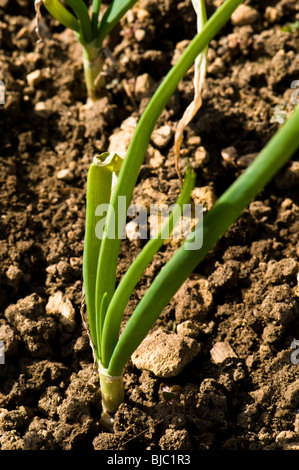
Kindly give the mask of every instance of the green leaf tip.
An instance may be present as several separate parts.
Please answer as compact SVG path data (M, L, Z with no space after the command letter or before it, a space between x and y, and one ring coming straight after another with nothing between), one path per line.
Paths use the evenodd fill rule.
M111 171L117 174L120 170L123 162L123 160L117 153L113 152L105 152L101 154L94 156L93 161L93 165L95 165L101 167L105 167Z

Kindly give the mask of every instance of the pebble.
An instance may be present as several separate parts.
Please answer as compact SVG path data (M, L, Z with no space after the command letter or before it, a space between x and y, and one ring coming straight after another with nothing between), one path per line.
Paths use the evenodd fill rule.
M221 150L221 157L222 157L224 161L226 166L235 167L235 162L238 157L238 153L236 148L234 146L230 146Z
M189 320L187 320L177 325L177 334L181 335L182 336L186 336L191 338L195 338L199 335L200 331L200 328L198 324L194 323Z
M200 344L192 338L176 334L172 332L166 332L161 329L158 329L147 336L142 342L132 356L132 363L139 369L146 370L161 378L173 377L177 375L197 356L200 351Z
M228 343L224 342L216 342L210 351L211 357L214 363L217 364L221 364L225 362L227 358L237 358L237 356L232 348Z
M111 152L116 152L121 158L125 158L130 143L136 128L137 124L137 119L133 116L126 119L121 125L120 129L110 136L110 141L108 151Z
M138 218L136 215L136 220L131 221L127 223L125 229L126 237L131 241L142 238L142 226L141 228L138 222Z
M144 41L142 40L144 39L146 35L146 31L143 29L137 29L134 34L135 38L137 41L138 42Z
M232 24L236 26L248 25L249 24L254 24L260 20L260 16L259 12L255 9L249 6L245 5L240 5L234 12L231 17Z
M238 166L239 167L243 169L247 168L254 160L258 155L258 153L254 152L255 153L251 153L243 155L238 158L236 162Z
M11 264L6 272L7 280L7 282L10 286L17 287L21 279L23 274L21 269L20 269L16 266L12 265Z
M206 165L209 161L210 157L209 154L203 146L199 146L201 147L198 147L194 154L194 163L199 166L201 166Z
M148 97L152 94L156 84L152 77L147 73L144 73L144 74L137 76L135 83L134 94L137 99L141 101L143 98Z
M39 69L37 69L32 72L29 73L26 77L27 82L29 86L34 88L39 83L46 78L48 78L48 73Z
M70 300L64 297L62 291L57 291L56 293L49 297L48 302L46 306L46 310L47 314L57 316L67 331L72 332L76 326L75 319L75 310Z
M37 102L34 107L35 112L39 114L40 116L45 118L49 117L52 112L50 108L49 108L45 102L39 101L41 102Z
M171 127L169 125L165 125L155 130L154 131L151 137L151 139L155 146L161 149L167 146L172 138L173 134Z
M200 204L204 205L203 206L204 210L210 210L216 202L217 198L214 190L213 187L209 186L202 186L204 187L199 187L194 189L192 193L192 198L195 204L199 205Z
M201 141L201 140L200 136L198 136L194 135L196 136L192 136L188 138L187 145L190 146L198 147L200 145ZM204 149L204 147L200 147L203 149Z
M191 41L186 39L187 40L183 40L176 44L173 56L171 61L171 65L175 65L176 63L179 59L181 55L187 47Z
M59 170L56 175L57 179L67 181L71 181L73 178L73 174L69 167L64 169L60 170Z
M137 16L138 20L143 21L147 18L150 17L150 13L145 9L143 8L139 8L137 11Z
M160 168L163 164L165 159L158 149L153 149L152 154L152 155L149 160L149 165L150 163L151 168L156 169Z
M270 23L274 23L278 18L279 14L277 9L273 7L269 6L268 6L265 11L264 17L266 21L267 21Z

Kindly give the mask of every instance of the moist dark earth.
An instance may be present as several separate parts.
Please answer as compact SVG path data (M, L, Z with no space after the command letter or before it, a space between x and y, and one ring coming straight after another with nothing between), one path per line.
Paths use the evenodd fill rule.
M98 375L88 337L80 312L82 297L82 258L85 224L85 195L87 171L94 155L112 148L124 155L137 121L157 86L196 32L196 18L190 0L139 1L105 42L112 56L106 63L106 89L99 101L91 107L87 107L80 51L72 33L65 30L44 11L45 36L41 39L36 34L33 2L25 0L0 0L0 77L5 87L5 104L0 105L1 136L0 141L1 216L0 221L0 337L5 349L5 364L0 364L0 449L8 450L299 450L299 315L298 296L299 162L297 153L250 205L198 267L161 315L151 332L152 337L175 338L174 342L160 340L162 358L168 358L167 344L196 344L196 355L174 376L166 377L130 361L124 370L125 400L115 415L113 432L108 431L101 422L101 398ZM207 212L215 201L246 168L294 108L295 81L299 79L298 44L299 6L297 0L244 2L250 8L230 21L209 45L208 68L201 109L185 131L180 164L183 171L186 158L197 172L197 196ZM160 118L141 169L133 200L144 203L174 203L181 189L174 163L173 135L184 110L193 98L193 70L189 70ZM155 257L136 288L125 313L124 324L151 282L177 247L169 241ZM141 241L127 238L123 242L119 259L118 281L142 247ZM207 10L209 17L221 2L208 0Z

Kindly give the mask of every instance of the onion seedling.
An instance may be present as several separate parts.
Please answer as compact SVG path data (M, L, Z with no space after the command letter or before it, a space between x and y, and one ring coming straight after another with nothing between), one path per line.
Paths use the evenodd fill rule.
M95 101L98 97L105 83L104 78L102 74L105 57L103 46L103 41L126 13L138 0L112 0L108 8L101 19L99 19L102 0L93 0L90 13L83 0L64 0L69 9L64 6L59 0L35 0L35 4L37 15L37 24L40 17L40 8L42 3L50 14L64 26L72 30L77 38L82 47L83 57L84 73L88 96L90 100Z
M229 19L232 13L243 2L239 0L226 0L204 25L201 31L194 38L159 86L140 119L123 162L114 154L105 154L95 157L88 174L87 195L86 231L83 262L83 277L87 311L94 354L99 368L103 413L113 414L123 400L123 371L132 354L146 336L163 310L180 287L208 252L243 211L288 160L299 146L299 109L296 109L244 173L229 187L205 216L202 228L198 224L158 274L130 317L120 335L120 327L124 311L131 294L142 274L165 239L164 226L154 239L149 240L116 287L116 275L119 251L127 213L142 162L153 131L158 119L180 81L191 67L198 56ZM194 185L194 172L188 167L181 193L175 207L182 208L189 199ZM172 231L180 212L174 210L167 221ZM203 242L200 248L194 250L194 243L201 231ZM118 177L116 185L112 192L112 180L114 172ZM97 232L101 227L101 238ZM106 211L105 217L103 207Z

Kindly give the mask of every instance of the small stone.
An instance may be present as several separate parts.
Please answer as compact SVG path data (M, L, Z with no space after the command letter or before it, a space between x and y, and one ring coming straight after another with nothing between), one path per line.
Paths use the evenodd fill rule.
M37 102L34 107L35 112L36 112L42 117L48 117L51 113L52 112L50 108L49 108L45 102L39 101L41 102Z
M203 146L201 146L196 149L194 156L194 163L199 166L202 166L208 163L209 159L210 158L208 153ZM192 142L191 144L189 140L188 142L188 145L192 145Z
M127 223L125 229L126 237L131 241L136 240L141 238L142 233L142 229L139 225L138 221L136 220L134 220Z
M69 263L68 263L65 261L59 261L56 266L57 272L57 276L62 279L66 281L69 281L71 278L73 270Z
M274 23L278 18L279 14L277 9L273 7L269 6L268 6L265 11L264 17L266 18L264 19L270 23Z
M217 342L212 348L210 352L212 359L215 364L221 364L225 362L228 358L237 358L237 356L232 348L228 343L224 342Z
M236 26L248 25L249 24L254 24L260 20L260 15L258 11L251 7L246 5L240 5L234 12L231 17L232 24Z
M18 286L23 274L21 268L20 270L17 266L11 265L10 265L6 273L8 286L9 285L13 287L17 287Z
M150 13L145 9L143 8L139 8L137 11L137 16L138 20L143 21L147 18L150 17Z
M125 158L130 143L136 128L137 124L137 119L133 116L126 119L121 125L120 129L110 136L110 141L108 151L111 152L116 152L121 158Z
M29 86L34 88L37 84L41 82L43 78L43 74L42 74L41 70L37 69L27 75L26 78L27 82Z
M152 155L149 160L149 165L150 163L151 168L156 169L160 168L163 164L165 158L163 156L158 149L153 149Z
M235 167L235 162L238 157L238 153L236 148L234 146L230 146L221 150L221 155L227 167L228 166Z
M244 169L248 167L255 159L258 155L258 153L256 152L252 152L254 153L245 154L236 159L237 166Z
M57 265L55 264L51 265L50 265L46 268L46 272L51 275L55 275L57 271Z
M134 34L135 38L138 42L140 42L144 39L146 35L146 31L143 29L137 29Z
M152 135L151 139L155 146L159 148L163 148L167 146L172 138L173 134L171 127L169 125L165 125L155 130L154 131Z
M66 169L59 170L56 175L58 180L71 181L73 179L73 175L70 169L68 168L64 168Z
M137 349L132 356L132 362L138 369L150 371L157 376L162 378L173 377L179 374L198 354L200 350L200 345L194 339L187 337L178 335L172 332L167 333L160 329L158 329L146 337Z
M190 146L197 147L200 145L201 141L201 140L200 136L192 136L188 138L187 142L187 146L190 147Z
M64 298L63 293L59 291L53 295L49 297L48 302L46 306L46 310L47 314L57 316L67 331L73 331L76 325L75 320L75 310L71 303L69 299Z
M181 335L182 336L187 336L191 338L196 338L200 332L201 331L199 325L196 324L188 320L177 325L177 334Z
M151 96L154 90L156 83L148 73L144 73L144 74L137 76L135 83L134 94L136 98L140 101L144 98Z
M293 203L292 199L288 198L286 198L281 204L282 209L290 209L292 207Z
M175 65L184 51L187 47L191 41L186 39L187 40L183 40L176 44L173 56L171 61L171 65Z
M192 193L192 198L195 204L202 204L204 208L204 209L209 210L212 208L215 203L217 198L214 190L213 187L209 186L205 186L203 187L199 187L194 189Z

